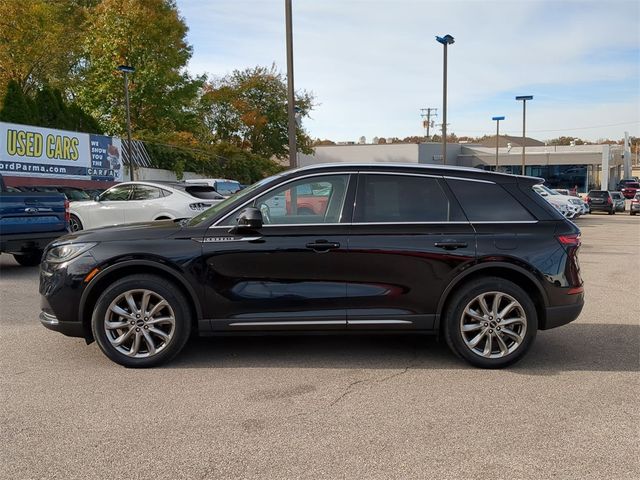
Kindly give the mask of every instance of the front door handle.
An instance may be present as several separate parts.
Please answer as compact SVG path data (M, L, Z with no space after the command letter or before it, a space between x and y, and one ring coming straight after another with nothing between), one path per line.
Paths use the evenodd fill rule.
M446 250L454 250L460 248L465 248L468 246L468 242L447 241L444 241L440 242L435 242L434 245L435 246L439 248L442 248Z
M329 242L325 240L316 240L315 242L307 243L306 246L308 248L318 252L325 252L330 250L339 248L341 243L335 242Z

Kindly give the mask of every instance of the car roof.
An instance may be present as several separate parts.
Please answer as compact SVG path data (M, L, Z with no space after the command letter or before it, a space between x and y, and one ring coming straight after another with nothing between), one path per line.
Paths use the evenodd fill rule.
M497 172L487 171L481 169L470 167L441 165L425 164L389 163L327 163L301 167L284 173L284 174L312 171L329 171L354 170L363 171L416 172L441 176L448 176L483 179L501 183L512 183L518 180L522 180L533 183L543 183L544 179L538 177L515 175Z

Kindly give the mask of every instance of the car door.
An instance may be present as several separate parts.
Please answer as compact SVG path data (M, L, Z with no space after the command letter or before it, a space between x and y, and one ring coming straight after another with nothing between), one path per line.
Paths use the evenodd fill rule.
M164 201L164 196L161 189L150 185L140 184L134 184L132 193L128 201L123 204L125 222L129 223L153 221L162 210L162 205Z
M240 208L210 228L202 240L205 275L204 297L208 299L204 314L209 319L213 330L307 330L344 329L346 325L346 273L343 267L343 260L347 252L347 231L349 227L345 220L350 214L347 197L355 192L349 190L350 174L333 174L311 175L287 181L248 201ZM296 199L297 192L311 187L326 196L325 209L313 215L299 214L294 206L271 208L284 197ZM264 226L256 231L239 233L231 231L238 213L248 206L252 206L262 211Z
M99 197L99 201L94 205L92 204L88 213L91 218L90 224L85 226L85 228L90 228L121 224L125 223L124 206L131 194L132 187L129 183L115 186L107 190Z
M422 174L365 172L359 175L353 222L349 235L349 251L342 266L349 273L347 281L347 320L349 329L408 329L429 330L435 327L436 312L443 291L456 275L475 261L475 232L441 178Z

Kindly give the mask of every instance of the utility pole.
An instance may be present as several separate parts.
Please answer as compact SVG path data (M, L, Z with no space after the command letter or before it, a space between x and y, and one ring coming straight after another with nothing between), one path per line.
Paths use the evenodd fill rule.
M443 165L447 165L447 154L446 150L447 142L446 132L447 124L447 53L448 45L454 44L454 37L448 34L443 37L436 36L437 42L443 45L443 105L442 109L443 113L443 124L442 149Z
M127 150L129 165L130 180L134 182L134 164L132 152L131 127L130 112L129 87L128 78L128 74L132 74L135 73L135 68L128 65L121 65L116 68L124 74L124 82L125 104L126 112L127 134Z
M295 113L294 69L293 62L293 48L292 25L292 0L285 0L286 40L287 66L288 102L287 101L288 113L288 126L289 148L289 162L290 168L295 168L297 164L296 124Z
M421 118L422 118L427 120L423 120L423 125L426 126L426 141L428 141L430 137L431 116L437 117L437 108L428 107L430 108L420 108L421 114Z

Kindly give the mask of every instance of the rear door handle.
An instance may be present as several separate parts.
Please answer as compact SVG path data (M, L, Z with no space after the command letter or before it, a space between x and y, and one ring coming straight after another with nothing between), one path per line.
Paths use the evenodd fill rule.
M336 242L329 242L325 240L315 240L317 241L306 244L306 247L315 251L320 252L324 252L328 251L332 249L336 249L340 247L340 243Z
M465 248L468 246L468 242L447 241L442 241L444 242L435 242L434 245L439 248L442 248L446 250L452 250L460 248Z

